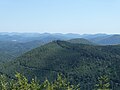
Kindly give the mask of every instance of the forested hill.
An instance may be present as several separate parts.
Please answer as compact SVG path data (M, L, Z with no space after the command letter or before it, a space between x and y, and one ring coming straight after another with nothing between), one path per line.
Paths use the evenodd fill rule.
M76 39L71 39L67 41L71 43L82 44L95 45L95 43L93 43L93 42L83 38L74 38Z
M22 73L30 79L36 76L38 79L42 81L43 80L47 77L49 80L53 80L59 72L60 72L67 76L67 77L71 83L80 83L81 87L81 90L91 90L95 87L94 86L96 83L99 76L106 75L110 78L111 87L115 89L113 90L119 90L120 88L120 45L110 46L96 46L80 44L75 44L64 41L55 41L53 42L52 42L32 50L19 57L15 60L9 63L7 63L1 66L0 69L1 72L13 77L16 71Z

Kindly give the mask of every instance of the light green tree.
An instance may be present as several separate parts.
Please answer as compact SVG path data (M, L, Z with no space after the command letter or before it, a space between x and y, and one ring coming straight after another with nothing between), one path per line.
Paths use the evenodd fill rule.
M108 77L109 76L103 75L105 76L102 76L98 78L98 84L96 84L96 86L97 90L110 90L110 81Z
M46 79L43 83L39 84L41 83L38 83L36 79L32 79L31 82L28 82L28 79L26 77L19 73L18 73L15 75L17 79L15 80L9 80L3 75L0 76L0 90L80 90L79 86L77 85L78 86L72 85L70 84L65 77L62 76L64 75L59 74L56 80L52 82L50 82Z

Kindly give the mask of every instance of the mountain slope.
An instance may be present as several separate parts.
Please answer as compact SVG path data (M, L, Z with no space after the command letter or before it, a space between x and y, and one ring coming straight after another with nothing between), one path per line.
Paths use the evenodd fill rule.
M113 87L117 90L116 88L119 88L120 82L120 47L119 45L113 46L97 46L78 44L73 44L68 42L62 41L55 41L37 48L32 50L17 58L16 60L9 63L7 63L3 64L0 68L1 72L2 72L12 77L15 73L16 71L19 72L20 72L27 76L29 79L35 76L37 76L41 81L45 79L46 77L51 80L53 80L57 75L60 72L66 75L71 82L74 83L80 83L82 90L87 90L88 87L89 89L89 90L93 89L95 84L97 81L97 77L104 75L108 75L110 77ZM115 86L118 85L117 87Z
M3 62L10 61L21 55L30 50L37 47L45 44L53 41L56 40L61 39L56 37L50 36L48 37L46 37L39 40L35 40L27 42L22 43L17 41L0 41L0 62Z

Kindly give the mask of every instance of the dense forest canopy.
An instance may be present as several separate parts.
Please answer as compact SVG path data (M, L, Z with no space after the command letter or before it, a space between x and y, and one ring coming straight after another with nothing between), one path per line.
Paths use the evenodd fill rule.
M13 61L2 64L0 68L0 71L5 74L9 77L11 78L15 78L14 75L16 72L16 71L21 73L25 75L28 79L29 80L36 76L40 81L41 82L43 82L46 78L46 76L49 81L52 81L56 78L58 73L61 73L65 75L68 79L71 84L75 84L76 85L80 83L81 87L82 90L87 90L88 87L90 89L88 90L92 90L94 87L94 86L98 81L98 77L102 76L107 75L110 80L110 88L112 88L114 90L119 90L120 86L120 65L120 45L111 45L107 46L91 45L75 43L69 43L71 42L57 40L41 46L30 51L18 57L14 60Z

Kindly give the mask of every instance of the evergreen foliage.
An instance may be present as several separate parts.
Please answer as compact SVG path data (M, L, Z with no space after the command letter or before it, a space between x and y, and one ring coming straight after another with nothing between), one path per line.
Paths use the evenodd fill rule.
M3 75L0 76L0 90L80 90L80 87L78 85L74 86L76 85L72 85L65 79L67 78L63 78L63 77L60 73L58 76L56 80L52 82L50 82L46 79L43 83L39 84L37 80L36 82L36 79L32 79L31 82L28 82L27 78L21 74L19 73L18 73L14 76L16 76L17 80L7 80L7 78Z
M99 81L97 85L96 83L97 90L110 90L110 81L108 77L108 76L105 75L98 78L98 82Z

